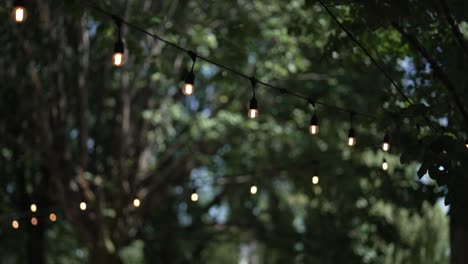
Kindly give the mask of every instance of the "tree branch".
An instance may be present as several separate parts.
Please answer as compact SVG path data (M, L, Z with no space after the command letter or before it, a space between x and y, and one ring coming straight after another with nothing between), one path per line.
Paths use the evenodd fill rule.
M448 4L446 0L440 0L441 6L442 4L442 9L449 25L455 37L459 43L466 55L468 55L468 45L458 26L456 22L453 18L450 11Z
M392 23L392 26L399 31L402 36L408 41L410 45L426 59L431 66L434 72L434 74L442 83L446 87L462 116L465 123L465 127L468 129L468 113L463 104L459 96L456 91L455 87L447 75L438 63L416 38L400 25L396 23Z

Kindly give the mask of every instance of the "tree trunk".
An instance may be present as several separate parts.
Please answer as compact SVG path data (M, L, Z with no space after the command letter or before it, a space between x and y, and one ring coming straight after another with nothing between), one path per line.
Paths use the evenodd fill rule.
M450 237L451 249L450 253L451 259L451 264L464 264L468 263L468 201L466 196L464 199L459 199L454 202L451 206L450 213Z
M41 223L44 219L40 219L37 226L28 225L28 235L26 244L27 250L27 264L46 264L45 258L46 260L45 248L44 244L45 240L45 225Z
M123 262L118 253L114 252L110 252L104 247L94 247L89 249L89 263L92 264L107 264L105 263L114 264L123 264Z

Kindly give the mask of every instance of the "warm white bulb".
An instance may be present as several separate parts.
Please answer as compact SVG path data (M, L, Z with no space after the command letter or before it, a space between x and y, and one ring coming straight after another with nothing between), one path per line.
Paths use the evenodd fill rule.
M389 167L387 162L385 160L382 164L382 168L384 171L388 170L388 166Z
M141 204L139 199L135 198L133 201L133 206L135 207L139 207L140 205Z
M49 218L51 222L55 222L57 220L57 216L53 213L50 213L49 216Z
M25 8L21 6L18 6L13 9L13 16L16 23L21 23L25 21L26 17L26 10Z
M258 189L256 185L252 185L250 189L250 193L254 195L257 193Z
M36 217L32 217L31 220L31 224L35 226L38 224L38 221Z
M466 146L465 147L468 149L468 143L464 145Z
M249 119L253 119L257 118L259 113L257 109L249 109L248 113L248 117Z
M388 142L384 142L382 145L383 152L384 151L388 151L390 148L390 144Z
M187 96L192 95L194 91L194 85L189 83L184 83L183 90L182 88L182 93Z
M199 198L197 193L195 192L191 194L191 200L194 202L198 201L198 197Z
M87 208L87 204L85 202L81 202L80 205L80 210L85 211Z
M124 54L120 52L117 52L113 54L113 64L118 67L123 65L123 60Z
M319 127L316 125L310 125L309 128L309 132L311 135L315 135L318 134L319 131Z
M319 177L317 176L313 176L312 179L312 183L315 185L319 183Z
M348 140L348 145L350 146L354 146L356 142L355 138L353 137L349 137Z
M12 226L14 229L18 229L19 227L19 222L17 220L13 220L12 222Z
M37 211L37 205L33 203L33 204L30 205L30 211L33 212L33 213Z

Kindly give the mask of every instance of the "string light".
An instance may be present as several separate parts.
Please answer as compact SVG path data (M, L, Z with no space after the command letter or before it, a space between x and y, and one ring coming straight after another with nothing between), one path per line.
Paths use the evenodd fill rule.
M87 208L87 204L85 202L81 202L79 206L80 208L80 210L85 211Z
M468 137L465 141L465 146L468 150Z
M50 213L49 216L50 221L52 222L56 222L57 218L56 214L52 213Z
M250 79L252 86L252 99L250 100L250 104L248 112L248 117L249 119L253 119L257 118L259 114L258 110L258 106L257 101L255 95L255 89L257 81L255 78L256 77L251 77Z
M382 150L386 152L389 151L390 147L390 138L388 134L388 132L386 132L386 133L383 140L382 146Z
M319 182L318 165L319 165L317 161L315 162L314 163L314 173L312 179L312 183L313 185L317 185Z
M312 182L315 186L316 185L319 183L319 176L313 176L312 178Z
M389 166L385 158L384 157L382 164L382 168L384 171L388 170Z
M20 226L18 221L17 220L13 220L11 226L12 224L12 228L14 229L18 229L19 227Z
M312 135L317 135L319 132L318 117L317 119L316 110L314 106L314 115L312 117L310 121L309 132Z
M13 18L16 23L21 23L25 21L26 19L27 13L24 2L23 0L16 0L13 5Z
M117 28L118 33L117 40L114 46L114 51L112 59L113 59L113 65L117 67L121 67L124 63L124 53L125 47L124 49L124 44L121 37L121 21L119 18L115 17L114 18Z
M32 217L31 220L31 224L35 226L38 224L38 219L36 217Z
M34 213L37 211L37 205L33 203L33 204L30 205L30 211Z
M136 197L133 201L133 206L137 208L139 207L141 203L139 199L137 198Z
M193 191L191 195L191 201L193 202L197 202L199 197L198 196L197 192L195 191Z
M351 112L350 115L350 128L348 132L348 145L350 146L354 146L356 144L355 133L353 126L353 124L354 112Z
M257 193L258 189L258 188L255 184L251 186L250 188L250 192L253 196L254 195Z
M197 56L194 52L190 51L188 51L188 53L192 60L192 66L190 72L188 72L185 78L185 81L183 86L182 93L187 96L193 94L195 88L194 85L195 77L194 72L194 68L196 61Z

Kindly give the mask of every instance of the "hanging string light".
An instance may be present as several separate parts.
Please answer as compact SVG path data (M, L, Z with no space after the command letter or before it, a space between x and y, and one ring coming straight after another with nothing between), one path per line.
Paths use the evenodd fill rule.
M465 141L465 146L468 150L468 137Z
M32 217L31 220L31 224L35 226L38 224L38 219L36 217Z
M382 146L382 150L386 152L389 151L390 147L390 138L388 134L388 132L387 130L383 140Z
M249 119L253 119L257 118L259 114L258 110L258 106L257 101L255 95L255 90L257 82L258 81L254 78L256 77L251 77L250 79L252 86L252 99L250 100L250 104L248 112L248 117Z
M114 51L112 59L113 61L113 65L117 67L121 67L124 63L124 51L125 49L124 44L122 40L122 34L121 25L122 23L120 18L114 17L117 29L117 40L114 46Z
M23 0L15 0L14 4L13 5L13 18L16 23L21 23L25 21L27 16L27 13L24 2Z
M183 86L182 93L187 96L193 94L195 88L194 85L195 77L194 72L194 68L196 61L197 56L193 51L189 51L186 53L188 53L192 60L192 66L190 72L188 72L185 78L185 81Z
M314 114L311 119L310 121L309 132L312 135L317 135L319 132L318 117L317 119L315 104L313 104L314 108Z
M33 203L33 204L30 205L30 211L34 213L37 211L37 205Z
M85 211L87 209L87 205L86 202L80 202L80 205L79 206L81 211Z
M141 203L139 199L137 198L136 197L133 201L133 206L137 208L139 207Z
M258 188L254 183L250 188L250 192L253 196L254 195L257 193L258 189Z
M315 162L314 169L314 173L312 179L312 183L313 185L317 185L319 183L319 179L320 181L318 174L319 176L318 171L318 162Z
M382 164L382 168L384 171L388 170L389 166L385 158L384 157Z
M354 112L351 112L350 115L350 128L348 132L348 145L350 146L354 146L356 143L355 132L353 126L353 124Z
M49 216L50 221L52 222L56 222L57 218L56 214L52 213L50 213Z
M19 227L20 226L18 221L17 220L13 220L11 226L12 224L12 228L14 229L18 229Z
M199 198L199 197L196 190L193 190L191 196L191 201L193 202L197 202Z

